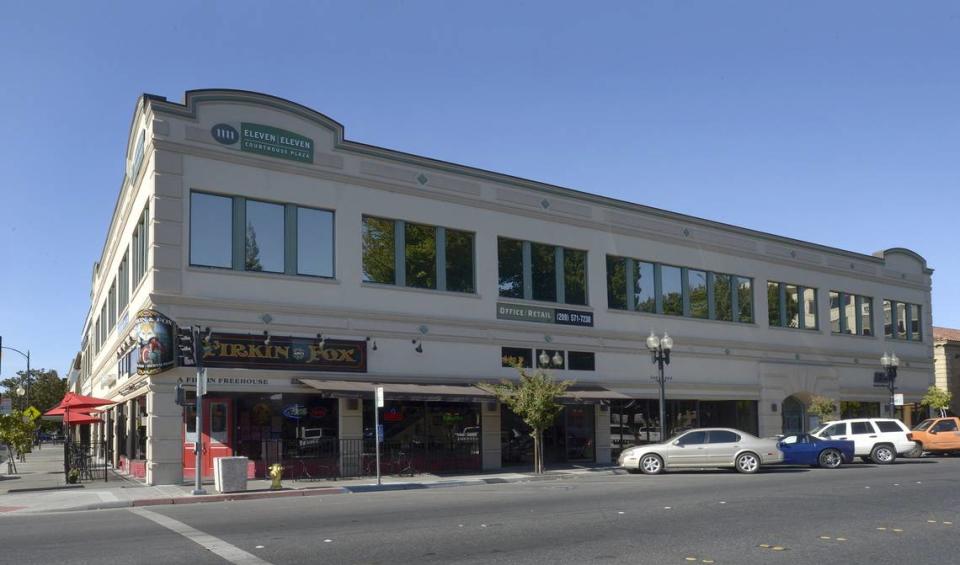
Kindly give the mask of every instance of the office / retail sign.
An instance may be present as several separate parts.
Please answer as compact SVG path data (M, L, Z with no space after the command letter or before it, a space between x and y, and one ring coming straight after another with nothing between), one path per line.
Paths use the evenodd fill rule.
M593 312L574 310L505 303L497 303L497 319L520 321L587 327L594 327Z
M300 162L313 163L314 143L312 139L299 134L271 126L253 123L243 122L238 129L232 125L223 123L218 123L211 128L211 137L222 145L231 146L239 143L239 150L247 152Z

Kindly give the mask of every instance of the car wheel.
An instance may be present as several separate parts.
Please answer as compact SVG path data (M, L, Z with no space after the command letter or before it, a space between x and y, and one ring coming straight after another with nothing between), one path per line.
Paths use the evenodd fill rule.
M911 458L918 458L922 457L923 453L923 446L921 442L914 442L914 448L905 454L906 457Z
M654 454L649 454L642 457L639 462L639 468L644 474L653 475L660 474L663 470L663 462L662 458Z
M874 447L871 453L870 458L875 462L879 464L889 464L894 462L896 458L896 451L889 445L882 444Z
M760 465L760 458L755 454L751 452L746 452L737 456L735 463L735 467L738 472L746 474L753 474L759 471Z
M818 458L819 466L823 468L832 469L839 467L842 463L842 455L839 450L830 448L824 450L820 453Z

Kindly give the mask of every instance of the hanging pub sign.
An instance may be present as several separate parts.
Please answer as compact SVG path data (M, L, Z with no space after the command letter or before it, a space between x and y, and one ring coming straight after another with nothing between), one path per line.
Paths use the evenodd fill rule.
M263 369L353 372L366 372L367 366L366 341L336 340L330 339L320 342L314 338L306 338L270 335L268 344L262 334L233 334L213 333L208 345L204 348L203 366L215 368L259 368Z
M145 308L137 313L132 336L135 342L136 362L136 372L140 375L153 375L174 367L175 351L173 343L174 325L173 321L157 311Z

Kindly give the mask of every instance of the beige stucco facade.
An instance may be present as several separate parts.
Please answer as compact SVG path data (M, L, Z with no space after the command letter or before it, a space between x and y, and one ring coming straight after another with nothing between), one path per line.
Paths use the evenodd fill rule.
M950 410L953 414L960 414L960 330L941 328L934 328L934 350L935 386L952 394Z
M318 112L278 98L239 91L193 91L182 105L149 95L139 99L131 126L128 162L132 162L139 134L145 132L142 167L124 179L108 236L94 276L84 335L90 334L142 209L149 210L149 253L145 277L132 283L129 304L120 306L117 318L131 320L140 308L155 308L184 327L196 323L223 332L311 336L318 333L344 339L376 340L365 374L326 374L325 378L421 383L469 383L515 376L512 369L501 367L501 347L547 347L596 353L595 371L556 371L557 376L638 398L656 398L655 370L643 341L653 331L676 339L666 395L673 399L756 400L760 435L777 434L781 428L780 405L788 396L826 395L834 399L886 403L886 390L872 386L882 353L893 350L902 360L897 386L909 402L917 401L932 381L931 271L919 255L896 247L872 256L802 242L562 188L346 141L342 126ZM199 267L190 265L190 191L239 196L331 210L335 213L335 275L328 279ZM475 293L459 293L362 283L361 221L365 214L451 228L475 233ZM735 323L619 310L608 308L606 255L625 256L752 278L753 323ZM499 319L497 236L549 243L587 251L587 304L576 309L593 313L592 328ZM118 375L117 354L132 329L117 322L96 354L86 337L79 390L120 401L146 395L146 481L154 485L182 480L182 414L172 397L174 384L193 370L181 367L156 375ZM214 124L263 123L308 137L315 143L311 164L242 152L217 142L210 134ZM781 281L817 289L819 329L810 331L768 326L766 281ZM873 336L831 334L829 293L831 289L873 297ZM211 377L258 377L267 383L221 385L222 390L260 392L308 391L294 379L317 375L286 370L210 369ZM881 303L886 298L922 306L922 341L907 341L884 338ZM498 468L500 406L483 412L483 467ZM596 461L610 461L609 429L603 405L597 409ZM341 434L362 434L358 414L342 410ZM512 298L511 303L535 306L559 306ZM415 351L411 340L421 340L423 354Z

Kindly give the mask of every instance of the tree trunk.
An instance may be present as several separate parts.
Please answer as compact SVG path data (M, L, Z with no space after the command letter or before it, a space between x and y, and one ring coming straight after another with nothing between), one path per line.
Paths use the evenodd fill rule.
M539 473L539 436L536 429L532 434L533 439L534 443L533 448L533 458L534 474Z

